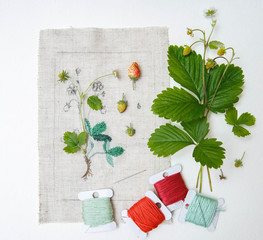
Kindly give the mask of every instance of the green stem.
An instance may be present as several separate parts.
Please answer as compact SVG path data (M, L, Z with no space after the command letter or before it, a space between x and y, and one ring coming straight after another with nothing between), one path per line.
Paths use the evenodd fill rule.
M226 58L222 56L218 56L213 59L214 60L221 58L227 61L228 64L230 64L230 63L227 58Z
M85 132L84 122L83 118L82 107L83 97L80 97L80 106L78 107L80 107L79 111L82 125L83 131Z
M205 100L204 104L206 107L207 101L207 96L205 84L205 59L207 47L205 43L204 49L203 60L203 87Z
M78 145L81 150L82 150L84 155L86 154L86 149L79 145Z
M201 171L200 174L200 184L199 193L203 192L202 191L202 166L201 164L200 171Z
M219 87L226 72L228 68L234 59L235 53L233 48L232 47L229 47L225 49L231 49L232 51L232 56L229 62L225 57L219 56L221 57L217 57L214 59L218 58L222 58L225 59L228 63L223 73L217 86L211 101L206 114L207 117L209 112L215 97Z
M197 31L199 31L204 34L202 35L205 35L205 32L203 30L199 29L193 29L192 32Z
M199 40L197 41L196 41L190 45L190 48L195 44L199 42L203 43L203 41Z
M242 161L245 155L245 151L242 156L241 161Z
M207 117L213 102L219 87L224 76L230 64L228 64L225 69L223 73L217 86L211 101L207 111L206 116Z
M196 186L196 188L198 188L200 175L201 171L201 166L200 168L198 174Z
M211 180L210 171L207 165L208 180L209 178L210 191L212 192L213 191L212 188L212 184Z
M207 41L206 44L208 47L209 42L215 27L215 25L213 26Z
M90 159L97 154L107 154L104 152L96 152L90 156L89 159Z

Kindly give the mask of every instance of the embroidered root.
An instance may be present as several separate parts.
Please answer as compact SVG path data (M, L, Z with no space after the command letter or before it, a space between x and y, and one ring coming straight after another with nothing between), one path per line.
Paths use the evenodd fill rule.
M88 159L86 155L84 155L84 158L87 165L87 169L85 173L82 177L84 180L87 180L88 176L92 176L93 175L91 169L91 160Z

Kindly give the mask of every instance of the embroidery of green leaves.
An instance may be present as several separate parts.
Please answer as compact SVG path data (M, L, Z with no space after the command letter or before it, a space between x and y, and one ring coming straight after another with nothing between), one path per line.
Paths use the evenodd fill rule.
M94 144L90 139L90 146L88 151L87 152L87 158L91 159L91 158L97 154L105 154L106 156L106 160L113 168L114 164L112 156L113 157L117 157L121 155L124 151L124 149L123 148L118 146L116 147L110 148L110 143L112 139L111 137L105 134L101 134L106 131L106 124L107 123L103 122L97 124L92 128L91 129L90 123L86 118L84 122L86 130L93 139L97 141L104 141L103 148L104 152L97 152L93 153L89 158L89 155L92 150L94 146Z
M86 132L82 132L78 135L74 132L65 132L64 135L63 139L65 144L67 145L63 150L68 153L75 153L79 151L79 150L83 148L81 146L85 144L87 140L87 134ZM85 152L84 148L83 151Z
M236 108L233 107L229 109L228 109L225 115L225 119L227 123L228 124L233 126L232 131L234 134L235 135L239 137L245 137L251 134L250 133L246 128L245 128L239 125L253 126L255 123L255 117L251 114L247 112L241 114L239 118L238 117L238 110L237 112Z
M176 152L189 145L195 145L193 156L196 162L200 162L202 166L206 166L210 168L219 168L223 163L225 149L221 147L222 143L213 138L209 139L204 139L209 131L209 125L206 118L201 118L187 122L182 122L181 124L184 130L184 131L173 125L169 124L164 125L157 129L152 134L149 140L148 145L151 151L156 155L166 157L175 154Z

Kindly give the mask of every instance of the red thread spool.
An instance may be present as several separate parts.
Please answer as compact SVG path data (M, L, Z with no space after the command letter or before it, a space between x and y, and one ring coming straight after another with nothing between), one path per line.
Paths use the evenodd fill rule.
M163 179L155 183L154 186L156 190L158 195L163 203L167 206L171 204L175 203L181 200L185 201L184 200L187 194L188 190L182 177L180 173L181 172L168 176L167 176Z
M146 197L144 197L136 203L127 211L128 215L133 221L142 231L146 233L158 227L158 225L162 223L165 219L165 217L163 213L162 212L150 198Z

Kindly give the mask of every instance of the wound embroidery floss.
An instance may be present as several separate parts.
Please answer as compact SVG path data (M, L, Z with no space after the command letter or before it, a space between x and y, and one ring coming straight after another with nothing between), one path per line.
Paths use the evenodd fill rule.
M166 176L163 180L159 181L154 184L155 190L156 188L157 193L161 200L165 205L169 205L185 199L185 198L187 194L188 190L182 177L180 172L170 176Z
M85 228L87 232L96 232L107 231L112 230L116 228L116 224L114 221L112 204L110 199L113 195L113 191L110 189L104 189L100 190L81 192L77 195L82 202L82 216Z
M82 217L85 225L89 225L91 227L95 227L99 226L104 225L113 221L113 211L111 203L110 198L91 198L93 199L89 199L82 201Z
M197 194L195 190L189 190L185 199L184 205L182 209L181 210L179 217L179 222L183 223L186 222L190 222L196 225L202 226L208 229L210 232L215 230L218 220L221 209L224 204L224 199L221 198L217 200L201 195Z
M210 226L211 223L216 212L218 203L217 200L210 198L197 194L196 194L190 205L189 205L185 220L185 221L193 223L200 226L206 227Z
M128 215L133 221L142 231L146 233L158 227L158 225L162 223L165 219L165 216L153 201L147 197L144 197L132 206L128 211Z
M136 203L128 210L122 210L122 216L123 220L134 230L137 235L137 237L141 240L145 239L147 237L147 233L156 228L165 220L171 219L171 213L156 195L151 191L147 191L144 198L143 198Z
M149 178L149 182L154 185L155 188L158 195L161 200L167 207L170 211L172 211L176 209L181 207L186 196L188 191L184 181L180 172L181 170L181 166L182 165L178 164L173 166L172 167L152 176Z

